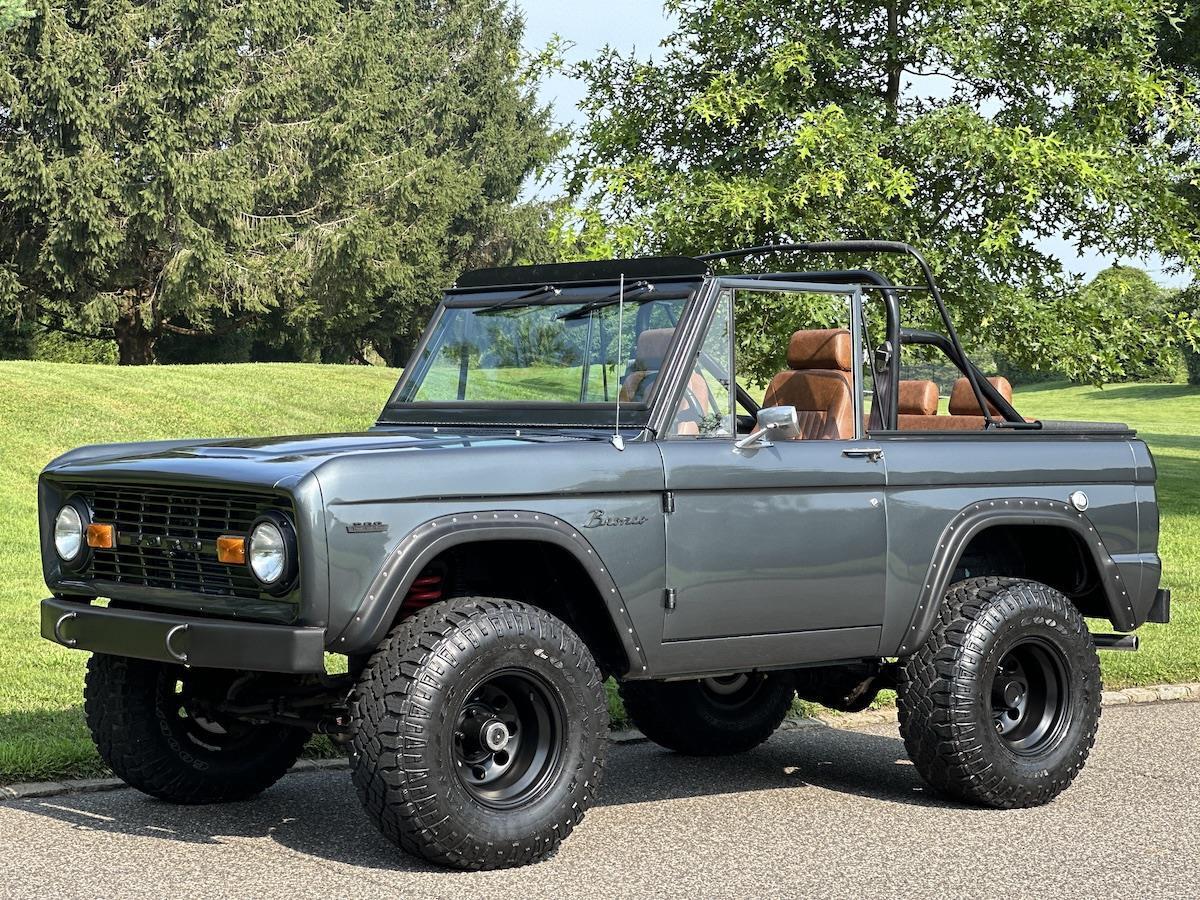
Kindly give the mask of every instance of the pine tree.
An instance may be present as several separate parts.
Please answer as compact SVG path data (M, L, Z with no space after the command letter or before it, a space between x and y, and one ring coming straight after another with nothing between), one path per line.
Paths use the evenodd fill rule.
M368 342L392 361L435 294L464 266L507 261L536 237L541 208L517 203L520 186L562 143L518 67L522 22L503 0L91 0L40 0L32 17L0 36L0 304L49 328L115 338L122 363L150 363L163 334L205 335L245 329L269 314L279 330L306 333L331 356L355 357Z

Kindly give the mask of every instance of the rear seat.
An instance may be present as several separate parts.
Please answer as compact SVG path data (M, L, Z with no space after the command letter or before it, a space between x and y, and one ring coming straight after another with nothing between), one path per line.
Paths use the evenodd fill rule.
M962 377L955 382L948 406L949 415L936 415L938 394L936 385L930 381L900 381L898 430L925 430L936 431L983 430L985 423L968 378ZM987 379L1007 401L1011 402L1012 390L1010 382L1002 376L995 376ZM989 402L989 411L995 417L1000 417L1000 413Z
M898 391L899 429L904 430L913 430L926 427L923 423L925 418L936 416L939 402L939 389L933 380L900 380Z

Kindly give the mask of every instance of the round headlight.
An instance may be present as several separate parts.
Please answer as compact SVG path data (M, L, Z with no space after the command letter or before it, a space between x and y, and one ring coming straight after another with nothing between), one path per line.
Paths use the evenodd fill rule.
M258 524L251 533L248 550L249 564L256 578L267 585L277 585L283 577L287 565L286 550L283 534L279 526L273 522L265 521Z
M84 521L79 509L73 504L67 504L60 509L55 519L54 526L54 544L59 557L66 562L73 562L79 559L83 551L85 526Z
M255 578L271 593L281 593L287 590L294 580L297 566L297 548L295 532L291 523L284 514L272 512L264 515L252 525L247 546L247 562Z

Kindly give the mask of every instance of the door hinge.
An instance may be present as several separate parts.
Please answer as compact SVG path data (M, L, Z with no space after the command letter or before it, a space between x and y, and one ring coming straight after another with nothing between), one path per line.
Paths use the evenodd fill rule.
M674 610L676 607L676 590L672 588L666 588L664 594L664 605L667 610Z
M675 510L675 499L673 491L665 491L663 494L662 503L663 513L673 513Z

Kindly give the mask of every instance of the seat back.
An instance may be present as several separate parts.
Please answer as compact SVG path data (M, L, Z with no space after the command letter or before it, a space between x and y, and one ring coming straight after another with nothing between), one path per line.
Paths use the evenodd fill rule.
M948 411L951 416L978 416L982 418L981 409L972 389L969 378L961 377L955 382L949 401ZM1012 387L1009 381L1002 376L994 376L987 379L1010 404L1013 394ZM993 416L1000 416L999 411L988 401L989 412Z
M923 430L937 427L937 420L933 418L937 415L940 392L935 382L931 380L900 380L898 390L898 418L897 425L900 430Z
M674 332L674 328L646 329L638 336L634 362L621 387L619 396L622 402L641 402L648 398L657 380ZM693 417L709 416L716 410L716 401L704 378L699 372L693 371L689 379L687 391L679 404L679 413L694 407ZM700 433L697 421L681 420L674 424L673 434L685 436L696 436Z
M854 438L854 415L851 338L847 329L798 330L791 336L787 356L788 369L780 372L770 382L764 397L764 406L788 405L796 408L800 429L799 440Z
M638 336L633 367L624 379L620 391L620 400L624 402L644 401L649 395L651 389L657 378L671 341L674 328L646 329Z
M931 411L928 402L928 388L919 386L934 383L918 381L901 382L901 400L897 426L901 430L965 431L982 430L986 424L967 377L961 377L954 384L948 406L948 415L937 415L937 397L935 384ZM1011 402L1012 392L1011 384L1000 375L988 379L1006 399ZM989 403L989 410L993 416L999 416L999 412ZM909 404L905 405L905 385L913 385L907 389Z

